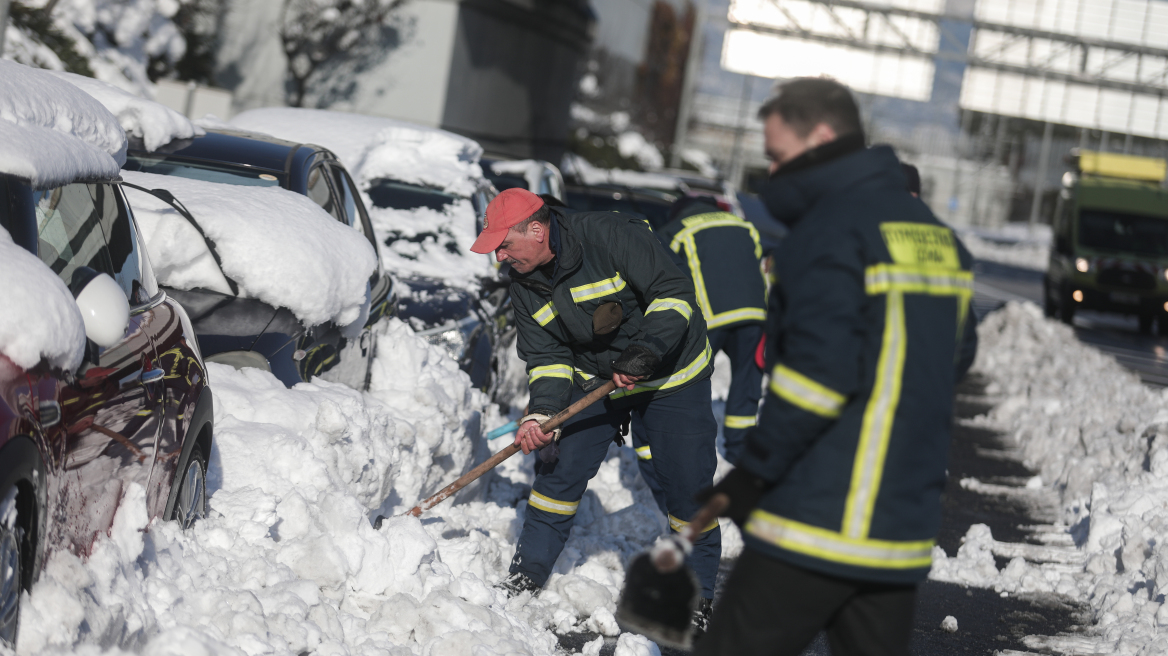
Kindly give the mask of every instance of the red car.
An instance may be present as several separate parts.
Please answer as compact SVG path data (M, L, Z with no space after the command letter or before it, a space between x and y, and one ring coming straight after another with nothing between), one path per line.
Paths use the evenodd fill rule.
M51 189L34 189L23 179L0 174L0 223L16 244L33 253L61 277L85 312L81 292L102 286L122 308L118 324L99 339L90 330L84 362L74 371L53 370L46 362L24 371L0 353L0 641L15 644L21 591L30 589L49 553L62 548L84 557L109 529L125 487L133 481L145 487L150 517L179 520L185 527L206 512L205 472L212 442L213 410L202 358L187 314L159 289L137 227L117 180L78 182ZM120 289L129 305L128 318L116 290Z

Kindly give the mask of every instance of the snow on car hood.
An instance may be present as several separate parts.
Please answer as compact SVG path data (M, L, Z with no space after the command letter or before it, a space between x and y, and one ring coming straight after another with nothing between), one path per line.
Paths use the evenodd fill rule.
M451 286L466 289L479 289L481 277L494 277L495 272L489 256L474 254L469 250L476 237L474 210L469 200L461 199L448 205L441 211L423 207L407 210L369 207L369 215L377 239L381 245L383 265L399 279L424 278L439 280Z
M157 102L141 98L116 87L95 79L65 72L50 72L55 76L77 87L94 98L115 115L126 134L142 139L147 150L153 151L176 139L186 139L205 134L203 129L195 125L183 115Z
M450 193L469 196L483 176L478 162L483 150L477 142L446 131L395 120L334 111L290 108L265 108L244 112L232 118L229 123L239 128L268 134L283 139L320 145L334 152L361 186L376 178L390 178L404 182L438 188Z
M27 180L36 188L47 188L61 185L83 178L111 178L117 176L126 154L126 137L116 118L96 100L76 87L46 71L35 69L13 62L0 60L0 171Z
M52 366L73 371L82 361L86 339L82 316L70 291L56 274L37 257L12 241L9 233L0 226L0 298L0 307L5 308L0 314L0 352L19 367L29 370L45 358Z
M123 171L124 180L147 188L168 190L191 212L222 258L223 271L240 285L240 294L291 310L300 320L312 326L329 321L345 326L358 318L366 301L368 279L376 267L376 257L365 236L334 219L307 197L279 188L227 185L169 176ZM230 294L229 286L197 231L169 205L149 194L129 188L125 189L145 237L158 280L164 285L182 289L205 288Z

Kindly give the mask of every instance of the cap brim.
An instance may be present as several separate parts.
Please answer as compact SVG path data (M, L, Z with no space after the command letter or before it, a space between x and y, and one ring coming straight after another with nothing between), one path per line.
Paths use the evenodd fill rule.
M483 254L489 254L496 250L504 240L508 230L496 231L488 231L484 230L477 238L470 248L472 252Z

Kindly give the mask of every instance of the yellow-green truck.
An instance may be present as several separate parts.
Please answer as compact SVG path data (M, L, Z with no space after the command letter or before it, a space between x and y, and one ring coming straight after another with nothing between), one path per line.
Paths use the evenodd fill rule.
M1053 240L1044 286L1044 308L1047 315L1071 324L1076 310L1083 309L1137 316L1141 333L1150 333L1154 322L1160 334L1168 336L1168 190L1163 186L1168 165L1167 160L1082 150L1076 154L1076 168L1064 176L1053 224Z

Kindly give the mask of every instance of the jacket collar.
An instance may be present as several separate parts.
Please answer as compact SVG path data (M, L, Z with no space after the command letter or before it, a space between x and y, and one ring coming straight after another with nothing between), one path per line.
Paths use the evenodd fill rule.
M863 148L862 137L855 139L844 137L808 152L777 170L771 177L760 195L769 212L777 219L790 226L794 224L822 199L871 178L877 178L882 185L907 189L900 164L890 146Z
M555 261L554 273L551 280L538 268L527 274L512 273L512 278L521 284L544 283L554 287L559 281L575 272L580 266L583 260L582 247L574 231L572 218L560 208L550 207L551 221L549 228L549 244L556 256Z

